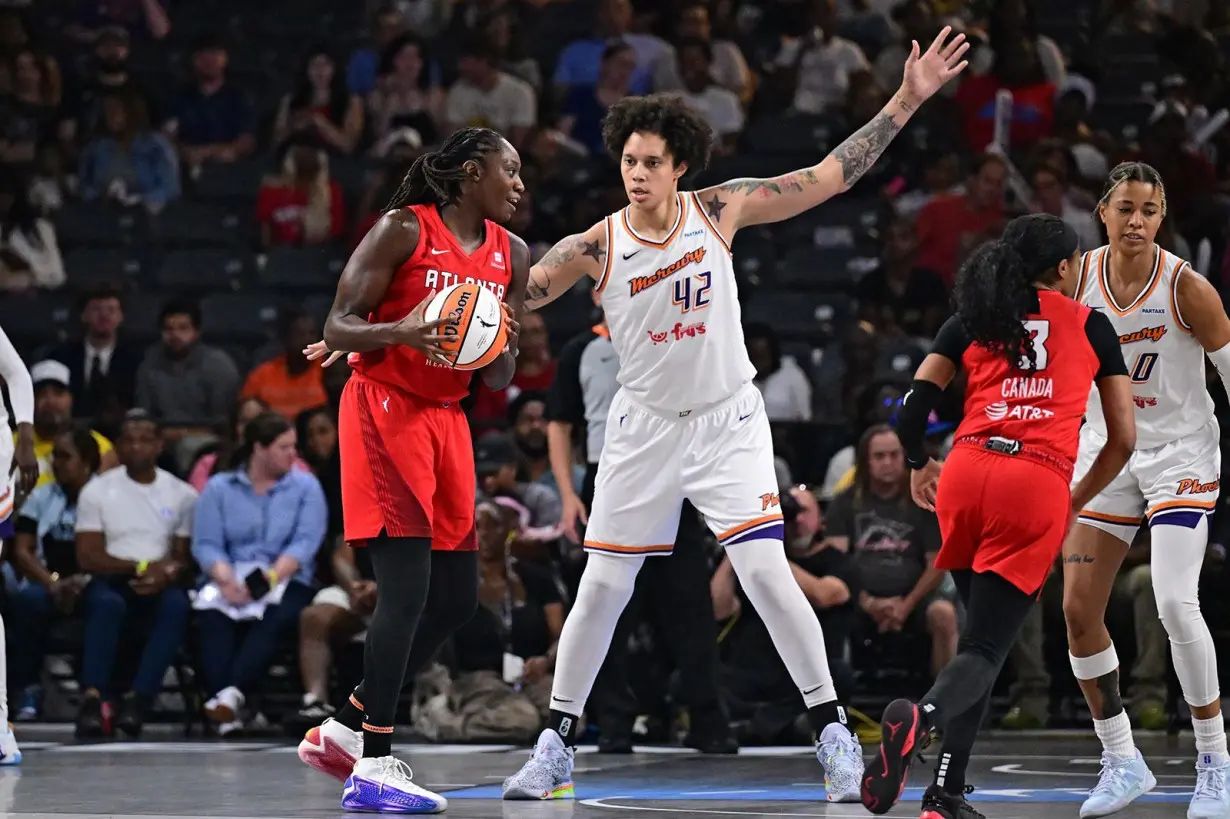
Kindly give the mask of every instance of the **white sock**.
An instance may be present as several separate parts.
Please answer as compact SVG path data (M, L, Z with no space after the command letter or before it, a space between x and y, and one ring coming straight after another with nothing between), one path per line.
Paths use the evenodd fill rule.
M1220 712L1214 717L1207 719L1192 718L1197 754L1215 753L1221 754L1224 758L1227 754L1227 740L1224 723L1223 716Z
M1095 731L1103 746L1106 751L1121 757L1133 757L1137 754L1133 740L1129 718L1126 712L1120 712L1117 716L1102 720L1094 720Z

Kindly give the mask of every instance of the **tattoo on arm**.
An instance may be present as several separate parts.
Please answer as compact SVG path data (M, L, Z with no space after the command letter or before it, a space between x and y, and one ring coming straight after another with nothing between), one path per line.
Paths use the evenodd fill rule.
M902 126L888 113L881 113L840 144L831 154L841 166L843 174L843 181L847 188L852 186L874 165L888 145L901 130ZM899 100L899 104L906 110L912 110Z
M747 178L733 180L721 186L721 190L733 193L739 193L748 195L757 194L763 197L779 196L784 194L804 192L807 187L819 184L820 180L813 169L808 168L770 179ZM716 201L718 214L725 203L718 199L715 193L713 198L704 202L711 218L719 218L712 212Z
M547 298L549 293L550 283L550 277L544 268L542 271L543 284L536 281L532 270L527 284L525 298L526 303Z
M711 198L703 201L708 217L715 222L720 222L722 210L727 206L726 202L719 198L718 194L714 192Z
M600 243L596 241L594 242L584 242L584 250L582 255L593 258L597 263L602 264L607 252L605 248L600 247Z
M1064 564L1090 564L1095 562L1095 558L1090 555L1080 555L1075 553L1064 558Z
M1123 712L1119 686L1119 673L1116 669L1095 679L1097 689L1101 696L1101 709L1102 713L1100 717L1095 715L1095 718L1103 720L1112 718Z

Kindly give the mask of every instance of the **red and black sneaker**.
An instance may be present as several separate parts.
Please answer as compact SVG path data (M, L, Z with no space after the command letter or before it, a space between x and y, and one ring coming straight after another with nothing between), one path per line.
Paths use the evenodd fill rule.
M933 784L928 788L923 797L920 819L987 819L984 815L973 808L964 796L974 791L973 786L965 786L962 794L951 794L943 790L940 786Z
M878 753L866 768L861 788L861 802L873 814L880 815L888 812L898 800L905 786L909 767L925 735L920 712L917 705L905 699L898 699L888 704L881 721L881 743Z

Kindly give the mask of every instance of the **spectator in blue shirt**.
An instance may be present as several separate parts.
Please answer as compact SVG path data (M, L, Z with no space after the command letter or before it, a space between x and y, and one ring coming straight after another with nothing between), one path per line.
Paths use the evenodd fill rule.
M597 86L603 54L614 41L625 41L636 54L636 69L630 84L630 93L636 95L648 93L651 89L653 69L658 60L670 52L670 47L661 39L652 35L629 33L633 12L630 0L602 0L597 11L597 28L595 36L574 41L567 45L559 57L553 82L561 100L572 86L582 85Z
M164 136L150 131L147 105L140 95L130 90L107 96L103 103L103 135L87 144L80 158L79 171L82 198L88 201L103 199L127 206L140 204L155 212L180 196L179 167L174 149Z
M17 518L12 562L22 578L19 587L10 595L6 618L10 629L8 647L8 680L11 688L20 692L21 700L15 719L19 721L37 720L41 713L41 689L39 679L47 645L47 630L56 615L69 616L75 613L88 577L80 571L76 557L75 534L78 494L98 471L101 458L97 441L88 429L81 428L58 436L53 442L52 467L55 480L37 487L24 502Z
M327 505L320 483L312 474L292 468L297 458L295 430L287 420L273 413L264 413L247 424L238 458L239 468L212 476L200 498L195 518L192 553L208 580L198 595L201 671L209 691L214 692L205 710L224 736L242 728L241 714L248 693L257 687L267 672L281 640L294 632L302 609L312 602L316 557L327 531Z
M346 77L350 92L364 98L376 88L378 70L382 54L387 46L406 32L405 18L392 4L381 6L372 17L369 45L360 46L351 56L347 68Z
M185 163L191 166L198 166L208 161L230 163L251 153L256 145L253 113L248 100L240 89L227 81L228 52L224 43L214 36L206 35L199 39L193 53L194 82L176 101L167 129L178 141Z

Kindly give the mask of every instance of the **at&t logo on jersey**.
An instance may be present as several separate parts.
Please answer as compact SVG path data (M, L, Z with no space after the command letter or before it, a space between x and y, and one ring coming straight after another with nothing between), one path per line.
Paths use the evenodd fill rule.
M706 326L703 321L687 325L677 322L674 327L669 330L659 332L647 331L650 339L655 346L672 341L679 341L685 338L706 335Z
M1054 412L1044 408L1028 405L1016 405L1010 406L1007 402L1000 401L989 404L985 409L985 413L991 421L1016 420L1028 421L1046 419L1054 417Z
M681 258L647 276L634 276L629 281L629 295L634 296L669 278L679 271L691 264L700 264L704 259L707 251L703 246L687 253Z

